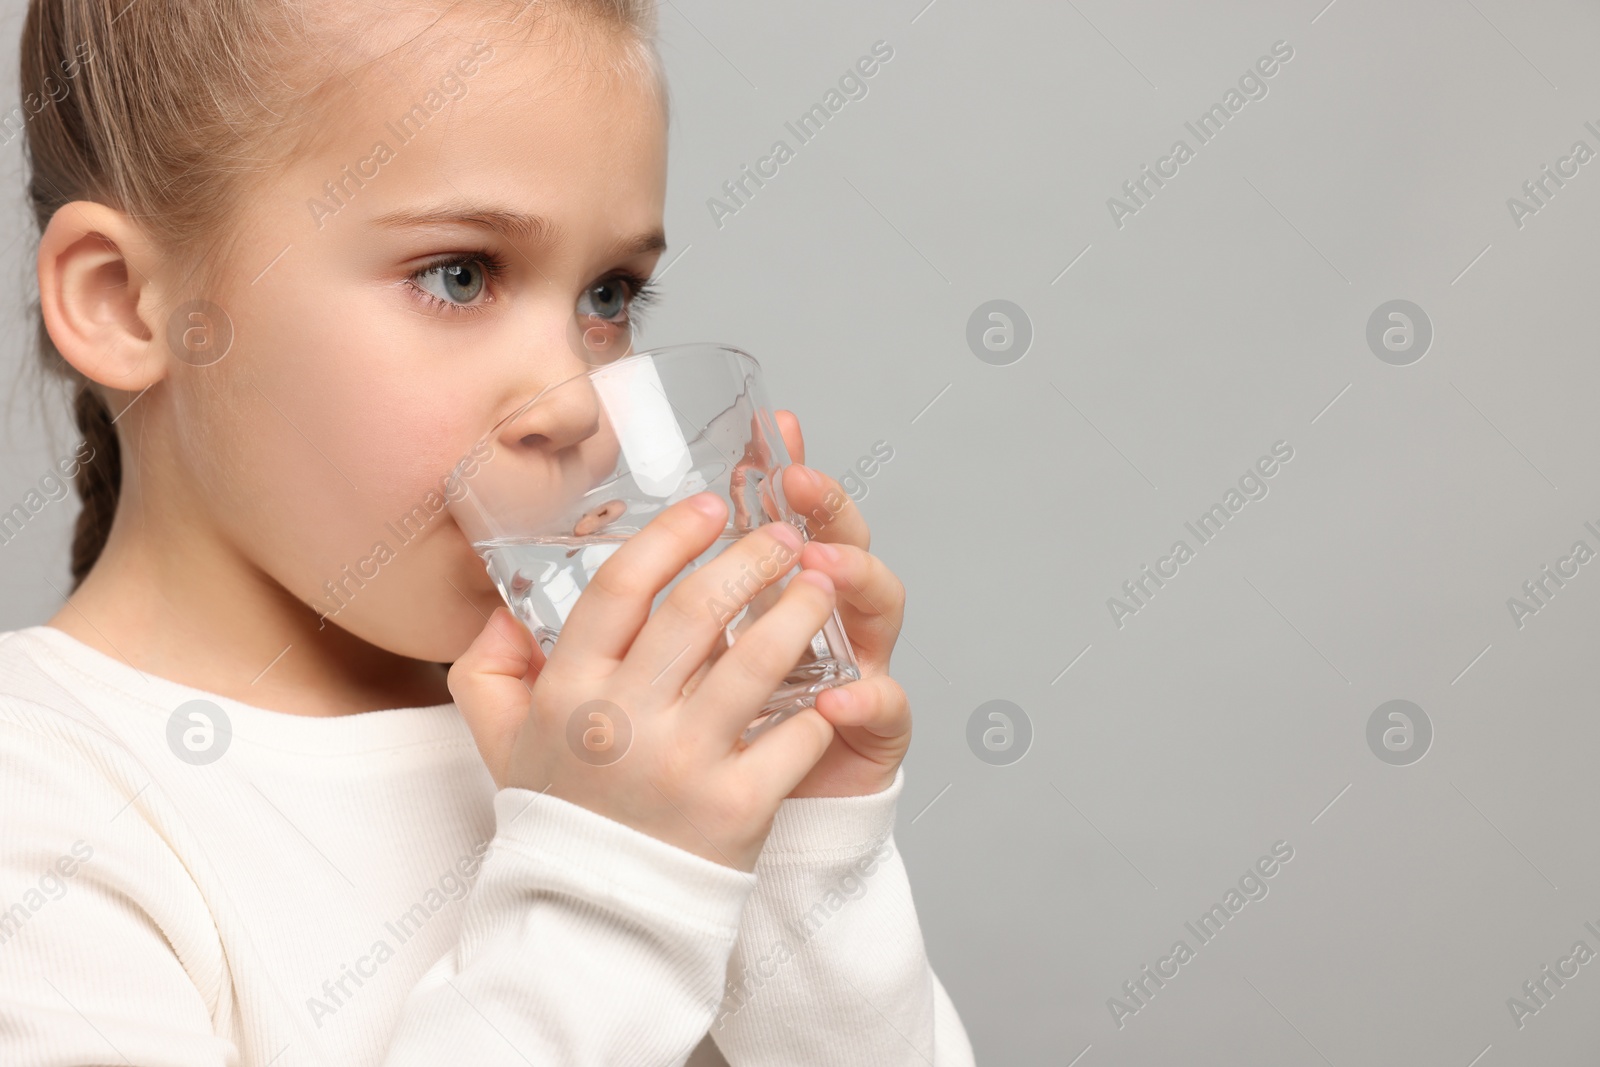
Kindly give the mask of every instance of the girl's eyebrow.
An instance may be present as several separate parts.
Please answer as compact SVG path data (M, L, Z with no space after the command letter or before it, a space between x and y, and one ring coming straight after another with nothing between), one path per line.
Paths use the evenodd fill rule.
M375 217L372 221L374 225L394 228L446 225L464 225L490 229L514 241L529 243L560 243L564 236L561 227L547 217L486 205L457 204L422 210L398 210ZM630 256L666 250L667 244L663 231L655 230L618 240L611 249L612 253Z

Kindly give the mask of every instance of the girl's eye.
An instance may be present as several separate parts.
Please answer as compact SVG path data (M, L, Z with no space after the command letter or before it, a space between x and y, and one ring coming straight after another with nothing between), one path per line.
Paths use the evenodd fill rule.
M618 272L591 285L580 297L576 309L584 358L595 363L606 362L630 353L643 308L657 299L656 289L648 280L633 273Z
M613 320L627 312L635 286L622 276L614 276L603 280L590 287L580 298L577 309L580 316Z
M410 278L411 283L433 298L432 302L464 309L477 306L473 303L486 292L489 279L499 275L502 269L496 260L483 253L475 253L438 263L415 272Z
M479 250L439 261L410 274L409 281L427 303L440 310L455 313L474 313L487 310L486 305L496 301L493 283L507 272L507 264L497 254L488 250ZM599 327L607 330L631 328L631 322L656 296L653 286L646 279L624 271L613 274L591 285L580 297L576 309L580 319L591 329Z

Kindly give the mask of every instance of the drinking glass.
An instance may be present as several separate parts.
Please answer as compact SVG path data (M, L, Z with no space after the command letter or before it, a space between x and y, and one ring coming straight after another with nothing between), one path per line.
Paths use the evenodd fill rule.
M789 522L804 541L809 539L805 519L790 508L782 492L781 473L791 461L763 389L760 367L752 356L734 347L700 342L657 348L622 357L543 389L491 430L492 457L463 476L449 506L510 609L548 655L572 609L601 564L654 516L683 498L709 489L723 497L728 508L725 528L708 549L686 565L654 598L653 610L681 580L764 522ZM743 734L746 742L814 702L819 691L860 678L854 654L836 609ZM716 661L773 604L798 567L797 554L784 549L728 581L708 598L704 609L723 623L719 640L684 688L690 693ZM781 571L781 577L741 604L751 590Z

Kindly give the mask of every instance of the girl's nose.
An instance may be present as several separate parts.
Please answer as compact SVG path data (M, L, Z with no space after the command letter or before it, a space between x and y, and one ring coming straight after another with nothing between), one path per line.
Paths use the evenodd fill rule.
M602 408L593 383L580 369L572 372L578 376L547 387L530 403L507 420L498 436L500 445L514 453L523 449L534 448L544 451L562 451L589 439L601 430Z
M596 316L577 318L566 324L567 357L541 367L541 373L528 394L536 399L519 411L500 428L498 443L511 449L533 447L555 451L565 450L599 433L605 425L601 401L586 373L632 353L630 333Z

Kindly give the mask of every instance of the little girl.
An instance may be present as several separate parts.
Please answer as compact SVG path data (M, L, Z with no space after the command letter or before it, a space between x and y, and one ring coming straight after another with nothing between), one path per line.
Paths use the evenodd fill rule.
M31 0L21 49L43 361L76 391L78 516L66 604L47 623L0 635L0 1056L5 1065L552 1065L782 1064L972 1064L967 1034L928 960L893 829L911 723L905 695L887 673L905 599L898 579L868 552L868 527L832 480L804 467L799 424L779 417L793 456L783 488L814 534L782 596L686 697L683 683L708 658L721 627L697 606L755 560L801 547L782 522L762 527L686 578L653 613L652 598L725 529L726 505L707 492L676 503L620 548L595 575L547 659L505 607L441 498L443 475L521 400L590 368L576 339L599 327L626 338L662 251L667 113L648 0L289 3L285 0ZM739 737L837 602L864 676L743 746ZM626 709L634 735L623 759L594 767L565 742L572 710L595 699Z

